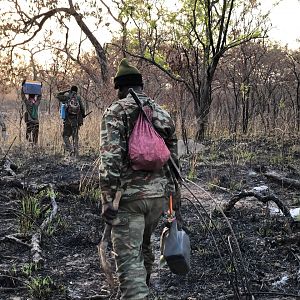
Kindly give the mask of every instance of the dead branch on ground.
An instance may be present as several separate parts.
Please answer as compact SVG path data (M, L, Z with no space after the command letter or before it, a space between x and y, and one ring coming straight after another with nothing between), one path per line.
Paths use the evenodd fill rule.
M259 201L265 204L266 204L270 201L273 201L282 212L287 219L289 225L293 224L294 222L289 209L279 198L272 193L264 194L260 192L253 190L249 191L243 191L231 197L230 201L224 205L223 210L227 214L234 206L239 200L246 198L254 198Z
M284 186L289 187L293 187L297 189L300 189L300 181L295 179L289 178L286 177L279 174L275 172L268 172L264 174L267 178L271 179L278 183L279 183Z
M31 251L33 258L33 262L39 265L44 262L42 255L42 250L40 244L41 244L42 234L43 232L52 221L53 219L56 215L58 208L55 198L55 194L53 188L53 187L50 183L50 194L52 209L51 214L43 221L42 225L38 228L36 233L32 235L31 244L32 248Z
M0 242L5 241L12 241L24 246L31 248L31 245L24 242L19 238L16 236L19 236L19 234L15 235L8 235L1 238L0 237Z
M288 236L278 236L264 239L267 240L265 241L271 244L282 245L299 244L300 246L300 232L298 232Z

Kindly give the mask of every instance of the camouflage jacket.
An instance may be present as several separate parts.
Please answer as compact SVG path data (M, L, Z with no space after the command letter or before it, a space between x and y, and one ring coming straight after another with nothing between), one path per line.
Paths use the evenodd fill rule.
M102 119L100 137L100 153L101 157L100 172L100 178L101 196L102 204L113 201L116 191L121 189L122 193L122 201L131 201L139 199L162 197L166 195L166 193L173 192L175 188L169 167L167 164L158 172L136 171L131 168L128 156L128 140L131 132L138 117L139 111L137 105L130 94L126 98L115 101L105 112ZM177 140L174 123L168 113L143 93L137 93L142 103L148 102L153 110L153 115L152 122L156 130L163 138L170 151L173 158L177 163Z
M28 114L28 121L36 123L38 123L38 108L40 104L42 95L38 95L31 99L25 95L24 91L23 93L23 87L21 90L21 97L26 107L26 111ZM36 116L33 116L33 112L35 108L35 112Z

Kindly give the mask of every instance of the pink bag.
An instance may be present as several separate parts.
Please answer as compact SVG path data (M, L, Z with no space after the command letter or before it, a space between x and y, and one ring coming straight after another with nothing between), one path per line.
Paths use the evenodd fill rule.
M170 157L170 152L165 143L163 139L156 131L152 124L152 111L150 107L142 108L129 139L129 156L131 163L131 165L134 170L157 171L161 169Z

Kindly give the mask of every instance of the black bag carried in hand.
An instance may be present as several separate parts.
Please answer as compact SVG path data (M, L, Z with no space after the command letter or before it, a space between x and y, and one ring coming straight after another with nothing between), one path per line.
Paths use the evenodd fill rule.
M165 227L162 233L161 238L160 244L161 250L162 255L166 261L172 273L180 275L186 275L190 270L190 240L187 234L184 230L178 230L177 222L175 218L172 222L170 227Z

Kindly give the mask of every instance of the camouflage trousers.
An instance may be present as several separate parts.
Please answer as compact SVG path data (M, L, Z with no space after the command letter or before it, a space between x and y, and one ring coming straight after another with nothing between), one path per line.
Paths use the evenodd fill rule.
M78 135L79 131L79 126L78 122L77 117L73 117L73 118L68 117L64 122L63 130L63 134L64 146L66 152L67 150L70 154L77 155L78 155L79 149L79 139ZM70 142L70 137L72 138L72 142Z
M113 246L116 256L117 273L119 278L121 294L121 299L125 300L142 300L147 299L149 291L146 281L147 274L151 274L154 258L151 245L151 236L157 225L162 214L163 210L166 206L166 198L153 198L151 199L142 199L130 202L120 203L118 215L120 222L112 227L112 234L111 232Z

